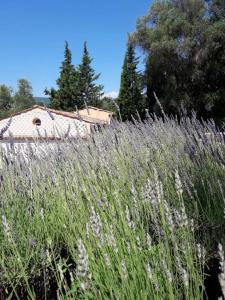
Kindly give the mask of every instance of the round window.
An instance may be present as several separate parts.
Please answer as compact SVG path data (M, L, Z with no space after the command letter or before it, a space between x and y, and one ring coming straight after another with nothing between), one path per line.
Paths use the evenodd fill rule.
M41 120L39 118L35 118L33 121L33 124L37 126L40 126L41 124Z

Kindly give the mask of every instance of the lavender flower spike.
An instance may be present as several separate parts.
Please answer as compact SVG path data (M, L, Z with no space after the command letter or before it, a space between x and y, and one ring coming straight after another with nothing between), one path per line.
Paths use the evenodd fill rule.
M10 235L10 227L7 221L7 219L5 215L2 215L2 222L4 234L9 237Z
M88 280L92 279L91 278L91 275L89 271L89 269L88 256L84 245L82 240L80 238L77 243L78 258L77 261L77 276L81 282L80 284L82 289L85 290L87 289L88 285Z
M0 131L0 138L4 136L3 135L9 128L12 122L12 117L11 117L6 124Z
M48 109L46 105L44 105L44 107L48 114L52 120L56 120L55 119L53 115L49 109Z
M67 138L69 135L71 128L70 124L69 123L67 131L64 136L64 138Z

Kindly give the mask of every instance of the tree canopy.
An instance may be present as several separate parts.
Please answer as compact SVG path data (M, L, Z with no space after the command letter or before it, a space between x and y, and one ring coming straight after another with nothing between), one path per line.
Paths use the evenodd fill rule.
M29 81L25 79L19 79L17 85L17 90L13 99L14 104L13 106L15 110L20 110L28 108L35 104L33 96L32 87Z
M138 20L136 30L132 37L136 44L142 48L147 55L146 64L145 80L147 88L147 104L150 111L154 112L156 108L153 92L155 91L159 97L166 112L170 114L178 114L183 107L189 112L195 110L198 116L203 118L212 117L220 121L224 118L225 114L225 31L225 5L223 0L157 0L153 4L147 15Z
M56 82L58 87L58 89L51 88L50 90L46 89L44 93L50 97L50 105L52 108L70 111L74 111L76 108L80 108L85 106L85 104L99 106L100 99L102 95L103 86L95 83L98 78L99 78L100 74L95 74L94 70L91 66L92 59L89 54L87 47L87 43L85 41L83 55L81 64L76 68L72 63L72 56L71 51L67 42L66 41L65 46L64 59L61 65L60 70L60 75Z
M0 110L7 110L11 108L12 106L12 89L9 87L3 84L1 85L0 86Z

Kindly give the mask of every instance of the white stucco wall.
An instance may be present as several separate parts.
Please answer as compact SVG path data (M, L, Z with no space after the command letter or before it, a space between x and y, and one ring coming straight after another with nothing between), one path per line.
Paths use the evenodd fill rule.
M50 113L54 116L54 120L52 120L47 111L39 108L33 108L35 109L17 115L12 118L12 122L9 128L3 135L3 137L7 137L11 135L11 134L16 137L24 136L27 137L39 137L40 135L44 137L46 136L51 137L63 137L68 131L70 126L69 137L75 137L78 135L83 137L87 135L90 131L90 124L76 119L74 119L54 113ZM10 118L0 121L0 130L6 125ZM33 119L37 118L41 120L41 126L37 126L33 124Z

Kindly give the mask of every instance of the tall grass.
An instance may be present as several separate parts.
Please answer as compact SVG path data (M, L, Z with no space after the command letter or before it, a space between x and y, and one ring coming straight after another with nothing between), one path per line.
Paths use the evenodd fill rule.
M218 243L224 244L224 207L225 179L224 140L212 122L202 124L194 118L183 118L179 122L175 119L164 120L149 117L144 123L140 122L117 124L94 134L85 141L66 141L44 147L37 144L34 148L28 147L27 152L15 150L12 144L7 151L1 150L0 189L0 210L2 218L0 229L0 270L1 278L0 295L2 299L163 299L203 299L204 290L205 268L210 257L214 255Z

